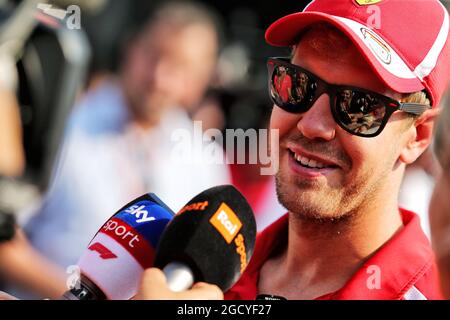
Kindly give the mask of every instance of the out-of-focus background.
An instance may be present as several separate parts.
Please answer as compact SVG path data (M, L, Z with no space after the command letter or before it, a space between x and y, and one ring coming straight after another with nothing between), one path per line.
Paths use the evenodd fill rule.
M17 247L24 248L24 259L7 248L3 256L0 248L0 289L6 288L21 297L56 296L62 282L47 290L43 281L26 267L34 261L44 269L55 271L63 280L65 268L75 264L91 238L103 223L124 204L144 193L154 192L175 211L196 194L205 189L220 184L233 183L246 197L254 210L259 231L286 212L277 201L273 176L260 175L261 164L213 163L218 154L230 155L225 145L215 144L214 154L193 154L194 161L182 161L172 152L176 146L171 136L174 130L183 129L194 135L194 121L200 121L202 130L217 129L225 134L227 129L267 129L271 106L267 91L266 59L271 56L289 56L289 49L271 47L264 42L265 29L276 19L290 13L301 11L309 1L281 0L274 2L228 0L220 1L177 2L140 0L100 0L14 1L1 0L0 67L10 71L0 77L0 88L16 93L20 114L10 114L11 119L20 119L23 131L14 130L24 146L24 155L0 161L0 209L9 217L13 215L21 229ZM418 213L421 217L424 229L428 235L428 203L439 171L431 150L407 170L399 204ZM14 146L3 142L0 136L0 152L5 154L5 147L14 152ZM258 144L247 145L249 155L258 151ZM11 281L19 278L26 272L30 281ZM24 163L23 174L13 163Z

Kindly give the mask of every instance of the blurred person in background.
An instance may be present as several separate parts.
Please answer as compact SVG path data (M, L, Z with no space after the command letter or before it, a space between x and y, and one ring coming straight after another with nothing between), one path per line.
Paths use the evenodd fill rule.
M432 237L433 246L437 256L439 270L440 274L442 291L446 299L450 299L450 203L449 199L450 191L450 91L449 91L443 104L443 109L437 129L434 147L435 153L443 170L439 180L437 181L430 205L429 214ZM448 11L450 6L450 0L443 1Z
M65 276L63 271L39 255L30 244L22 232L14 223L14 217L0 206L0 283L2 278L15 283L21 287L39 296L47 298L58 298L66 291ZM0 58L0 173L0 179L14 179L20 177L24 172L26 164L22 140L22 128L18 102L15 93L17 85L17 77L14 63L9 56L1 53ZM8 297L4 295L0 295L0 300Z
M447 93L447 97L443 105L443 109L436 133L435 148L436 155L443 170L442 174L438 180L432 197L429 210L431 231L432 237L433 247L436 254L440 273L442 291L446 299L450 299L450 202L449 198L450 194L450 97Z
M38 212L27 225L26 229L34 245L49 258L63 266L75 264L92 237L102 224L125 203L147 192L154 192L170 207L176 211L195 194L207 188L229 182L228 172L225 164L214 164L210 156L194 149L190 159L178 159L173 151L178 142L172 140L172 134L178 129L192 131L192 122L188 115L202 99L214 72L219 47L216 20L211 12L202 6L188 2L170 2L157 9L145 25L127 44L124 58L117 78L111 78L98 85L81 100L71 118L60 163L50 190ZM217 152L222 152L218 145Z
M421 226L428 238L430 238L431 234L428 209L435 184L440 174L440 169L436 159L431 149L427 149L421 157L415 162L407 167L400 191L399 200L399 206L408 210L415 210L420 218Z

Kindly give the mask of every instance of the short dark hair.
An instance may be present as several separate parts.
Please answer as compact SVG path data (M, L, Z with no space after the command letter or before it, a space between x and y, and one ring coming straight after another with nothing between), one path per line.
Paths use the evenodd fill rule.
M205 25L212 28L214 30L218 37L219 44L223 43L224 34L222 25L223 25L221 17L210 7L202 3L190 1L171 0L163 3L156 7L152 14L148 17L147 21L138 33L142 33L151 28L160 24L165 24L177 30L181 30L192 25Z

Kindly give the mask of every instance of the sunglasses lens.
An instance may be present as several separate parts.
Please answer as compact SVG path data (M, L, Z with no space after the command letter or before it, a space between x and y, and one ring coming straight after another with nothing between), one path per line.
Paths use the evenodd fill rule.
M308 111L312 106L320 95L327 93L332 102L333 115L337 123L348 132L360 136L372 137L378 135L381 131L386 122L389 115L387 107L390 105L389 98L379 94L360 89L329 84L325 82L318 77L298 66L290 64L286 58L271 58L268 63L269 77L269 91L271 98L276 105L286 111L292 113L303 113Z
M290 112L299 113L307 111L311 106L317 85L315 81L311 80L309 76L299 70L283 65L274 64L272 68L270 86L269 91L272 99L276 105Z
M386 115L386 105L376 97L370 94L351 90L342 90L336 94L336 114L341 125L351 132L363 135L372 135L378 132Z

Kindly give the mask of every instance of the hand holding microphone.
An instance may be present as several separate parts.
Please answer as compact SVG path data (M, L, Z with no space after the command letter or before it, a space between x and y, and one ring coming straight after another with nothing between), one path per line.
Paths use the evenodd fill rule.
M169 289L166 276L160 269L152 268L144 272L138 294L134 299L137 300L223 300L223 294L219 287L215 285L199 282L195 284L190 290L179 292L175 292Z

